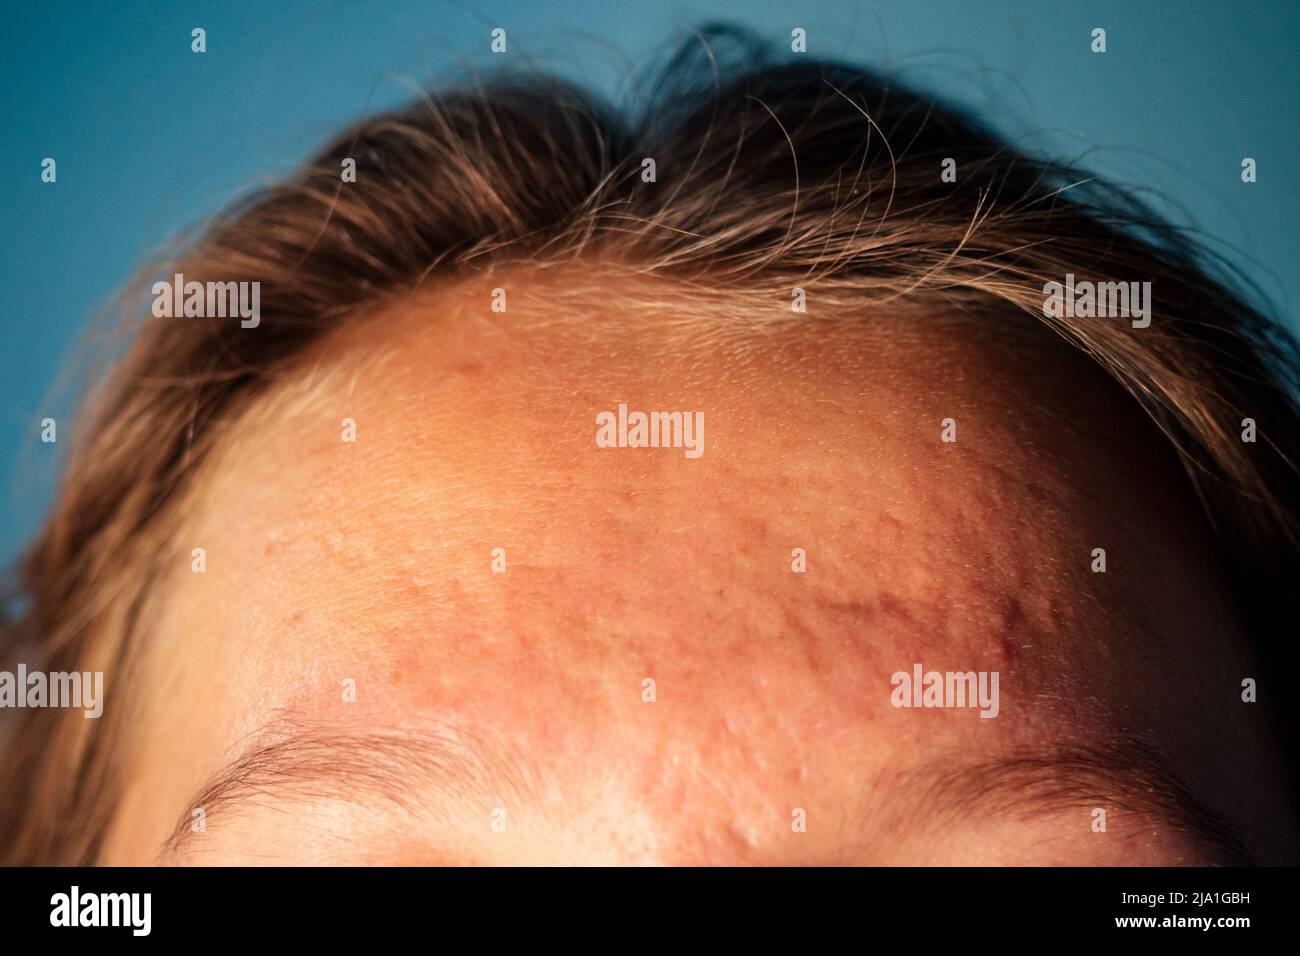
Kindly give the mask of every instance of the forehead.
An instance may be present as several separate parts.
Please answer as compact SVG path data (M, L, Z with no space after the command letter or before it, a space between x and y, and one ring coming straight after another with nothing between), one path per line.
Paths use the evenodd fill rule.
M194 499L179 549L204 548L205 572L177 574L158 632L174 636L152 665L162 711L188 698L217 704L170 714L167 726L188 745L156 738L145 752L167 754L179 806L247 734L284 713L362 728L435 721L487 728L590 814L612 805L668 823L680 806L731 808L715 820L721 842L752 833L776 805L859 806L863 785L950 752L998 752L1118 727L1135 702L1125 675L1149 666L1151 652L1113 638L1180 610L1151 596L1196 593L1196 572L1167 566L1134 524L1200 548L1179 495L1141 493L1152 484L1177 487L1170 464L1142 453L1143 431L1108 429L1125 407L1086 366L1015 319L981 325L911 309L836 320L748 303L730 310L640 282L606 283L583 298L551 280L506 277L407 300L336 335L232 427ZM923 669L1000 674L1000 716L985 721L974 710L908 710L891 705L891 675ZM600 447L599 415L677 411L704 426L698 458L677 447ZM1141 581L1091 573L1095 546L1145 568ZM598 786L582 787L593 765L606 769Z

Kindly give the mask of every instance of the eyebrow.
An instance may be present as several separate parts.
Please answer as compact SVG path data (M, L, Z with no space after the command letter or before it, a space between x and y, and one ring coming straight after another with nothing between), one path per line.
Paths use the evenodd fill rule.
M450 818L456 803L488 808L504 801L513 802L533 796L533 781L526 767L495 743L452 723L365 733L328 728L305 728L293 719L281 718L248 736L252 743L200 788L179 817L159 855L160 859L179 853L205 832L192 829L193 810L202 808L206 827L213 819L273 800L339 800L370 807L377 799L396 812L434 812Z
M537 796L531 771L497 745L452 723L371 733L305 728L284 718L251 735L254 743L203 786L179 818L159 857L177 855L198 837L191 825L193 808L203 808L206 821L267 801L332 799L370 807L377 798L399 812L433 811L449 819L455 801L487 809L503 799L514 801ZM982 758L957 755L932 758L920 767L905 771L887 799L905 808L905 817L919 826L955 827L968 820L998 817L1024 820L1045 813L1100 806L1155 818L1200 846L1218 866L1246 866L1252 863L1238 827L1199 798L1164 753L1136 738L1121 735L1107 738L1097 745L1065 745Z
M913 792L909 817L934 816L951 824L988 815L1021 820L1045 813L1084 808L1116 809L1157 819L1201 848L1217 866L1252 866L1241 828L1198 796L1186 778L1163 752L1137 737L1114 734L1094 744L1068 744L983 758L962 757L933 761L905 775L904 786Z

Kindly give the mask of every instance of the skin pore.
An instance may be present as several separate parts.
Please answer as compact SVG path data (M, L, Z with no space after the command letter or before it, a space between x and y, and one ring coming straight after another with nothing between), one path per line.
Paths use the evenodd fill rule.
M1062 753L1110 753L1116 740L1152 747L1198 805L1231 821L1254 862L1294 845L1265 729L1238 693L1252 666L1203 518L1167 443L1105 376L1027 317L947 317L938 306L895 303L851 320L699 295L657 279L506 272L390 302L328 337L298 369L229 425L174 539L176 573L163 580L132 705L139 709L121 805L101 862L416 864L1174 864L1218 861L1175 811L1134 796L1149 779L1120 753L1109 774L1071 768ZM633 409L704 412L705 454L692 461L678 448L597 448L596 416L625 402ZM920 663L928 670L999 672L1000 712L891 707L891 675ZM491 311L493 287L509 291L509 312ZM1091 572L1095 547L1107 549L1107 573ZM202 547L207 571L191 573L190 551ZM807 572L792 572L792 549L806 550ZM941 442L943 419L955 419L957 442ZM340 440L343 419L356 420L356 442ZM492 571L495 548L505 549L506 572Z

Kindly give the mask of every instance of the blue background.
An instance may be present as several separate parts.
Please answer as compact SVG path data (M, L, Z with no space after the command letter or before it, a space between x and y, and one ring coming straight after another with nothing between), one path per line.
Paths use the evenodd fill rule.
M629 73L693 26L720 19L751 27L787 48L792 27L807 29L810 56L840 58L892 71L975 110L1023 148L1078 162L1095 172L1160 193L1172 218L1200 229L1257 281L1295 330L1300 288L1295 262L1300 223L1295 180L1300 141L1296 118L1300 7L1297 2L1028 2L952 0L662 2L623 0L480 0L471 4L445 2L69 3L44 1L6 12L0 36L3 259L0 263L0 560L11 558L37 526L53 492L59 456L75 432L70 395L51 392L88 329L142 258L243 191L289 172L349 120L409 100L420 83L525 58L616 97L627 93ZM39 420L49 414L60 418L58 445L39 442ZM508 30L509 54L488 53L490 29ZM1239 164L1246 155L1257 159L1259 183L1242 185ZM41 159L57 159L58 183L41 183ZM207 29L207 53L192 54L190 30ZM1107 29L1107 53L1090 52L1090 31Z

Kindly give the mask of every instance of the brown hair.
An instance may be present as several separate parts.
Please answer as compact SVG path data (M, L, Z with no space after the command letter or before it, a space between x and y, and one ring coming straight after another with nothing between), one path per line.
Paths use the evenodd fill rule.
M1285 674L1291 652L1270 621L1294 621L1293 590L1299 577L1296 344L1248 300L1240 280L1132 196L1068 168L1022 155L961 113L860 68L805 60L771 62L759 42L734 30L709 27L681 46L649 80L655 95L631 118L554 78L507 75L438 93L347 130L295 175L234 205L170 260L148 267L141 278L182 272L188 281L260 281L261 325L251 330L230 319L147 319L141 282L131 283L120 306L139 327L132 346L88 397L56 506L22 562L11 592L25 600L4 627L0 658L54 671L104 670L110 677L104 718L88 722L75 711L22 711L0 781L0 864L92 863L114 809L123 740L129 735L129 682L163 545L221 424L234 418L318 338L368 308L419 287L508 263L544 268L602 255L719 291L788 298L796 286L815 304L807 318L905 297L959 309L1016 309L1032 314L1090 356L1129 392L1175 446L1216 534L1244 616L1267 669ZM1044 317L1043 285L1068 273L1096 281L1150 281L1156 294L1149 328L1110 319ZM1241 441L1242 419L1258 422L1259 442ZM339 178L346 157L356 159L356 182ZM945 158L956 161L957 181L940 178ZM654 181L643 175L644 159L654 159Z

